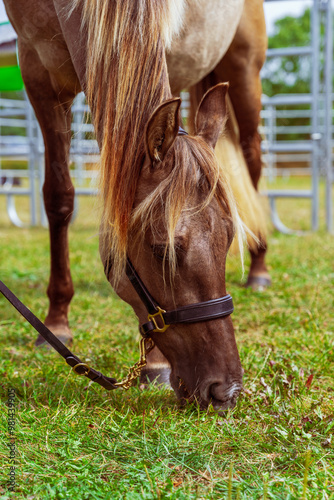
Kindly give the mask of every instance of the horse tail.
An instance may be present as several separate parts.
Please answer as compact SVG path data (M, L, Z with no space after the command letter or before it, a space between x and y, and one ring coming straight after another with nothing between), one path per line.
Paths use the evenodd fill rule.
M255 189L251 180L240 142L239 130L231 101L228 96L227 100L228 106L228 119L225 130L218 140L215 151L218 162L223 170L236 201L240 218L249 231L246 230L248 247L256 252L258 251L258 245L259 241L266 241L266 237L268 229L268 210L265 203ZM201 100L206 91L213 86L220 82L213 72L191 88L190 89L190 100L189 129L194 133L195 114ZM238 247L234 241L232 245L232 252L236 251Z

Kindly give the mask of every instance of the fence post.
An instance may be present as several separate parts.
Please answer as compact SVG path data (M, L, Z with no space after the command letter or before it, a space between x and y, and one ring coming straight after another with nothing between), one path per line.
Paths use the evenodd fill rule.
M326 191L326 224L328 233L333 233L333 204L332 199L333 177L333 103L333 80L332 82L333 74L333 13L331 0L323 0L324 13L325 19L325 77L324 90L325 96L324 101L325 115L324 119L325 129L324 133L325 137L325 147Z

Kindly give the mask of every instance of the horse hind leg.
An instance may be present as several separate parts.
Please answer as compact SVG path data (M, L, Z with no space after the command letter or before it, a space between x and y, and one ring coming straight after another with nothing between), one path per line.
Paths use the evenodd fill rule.
M246 84L240 75L240 82L234 83L239 76L235 73L229 76L230 86L229 94L238 126L240 144L253 188L258 192L262 168L261 149L261 138L258 130L261 105L260 99L261 91L261 85L259 79L252 75L250 84ZM244 207L246 216L244 221L260 240L257 245L252 238L248 238L249 249L251 260L250 268L246 285L256 290L262 290L271 285L271 279L265 261L267 249L267 243L268 209L264 206L263 202L257 194L257 199L254 199L255 192L250 190L251 186L248 186L247 190L244 190L245 196L249 201L253 200L252 207ZM253 217L250 209L254 210ZM245 80L249 78L244 75ZM244 218L242 212L240 217Z
M71 136L71 114L70 109L75 93L58 88L55 80L41 63L37 53L21 44L19 48L22 73L28 95L34 109L42 131L45 145L45 180L43 188L44 203L49 223L50 249L51 255L51 272L47 292L49 299L49 308L45 323L62 342L69 344L72 340L72 334L69 327L68 318L69 305L74 293L69 262L68 228L73 210L74 202L74 190L69 173L69 152ZM39 335L36 341L36 346L45 343L44 339Z

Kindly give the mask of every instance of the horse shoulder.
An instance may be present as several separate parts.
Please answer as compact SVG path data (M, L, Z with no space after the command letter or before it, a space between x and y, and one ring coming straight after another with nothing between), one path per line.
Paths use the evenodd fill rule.
M179 35L175 37L170 48L167 52L167 63L172 92L175 93L196 83L213 70L225 54L233 39L242 15L244 0L189 0L184 15L183 24Z
M80 88L77 73L73 66L73 59L70 55L67 39L60 24L58 15L56 10L57 4L57 0L34 0L27 2L27 0L4 0L5 5L8 16L18 36L19 44L19 48L24 46L25 50L33 51L37 56L44 68L52 75L53 81L57 82L57 86L62 88L66 86L77 89ZM78 54L78 42L75 49Z

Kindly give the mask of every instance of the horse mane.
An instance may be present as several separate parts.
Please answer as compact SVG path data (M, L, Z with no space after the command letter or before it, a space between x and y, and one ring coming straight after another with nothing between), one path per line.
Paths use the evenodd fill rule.
M161 102L171 97L165 55L165 47L170 43L174 33L180 28L185 0L72 0L69 15L76 8L80 9L82 14L82 28L85 32L87 42L85 94L92 111L93 120L101 152L100 167L100 190L103 201L103 210L101 230L104 234L106 250L116 265L116 274L120 274L126 258L128 239L128 228L142 162L145 154L144 133L145 127L153 111Z
M113 283L120 278L125 266L129 236L139 239L144 237L146 229L151 226L158 208L161 214L161 203L163 199L167 234L167 242L170 261L175 272L176 264L173 241L177 223L187 203L198 201L198 189L203 190L204 196L200 206L193 206L190 210L202 210L215 196L220 203L226 215L232 217L237 234L242 234L243 230L237 211L234 199L223 172L215 158L213 150L199 137L177 137L171 152L174 166L166 182L162 182L139 206L133 209L139 176L145 154L144 131L152 112L166 99L171 98L165 55L165 49L180 26L186 0L71 0L68 13L77 8L82 12L82 28L85 32L87 43L85 94L92 111L93 120L101 152L100 167L100 190L103 202L103 209L101 229L102 255L113 263Z
M245 238L245 228L239 216L235 199L226 177L225 170L218 161L212 148L200 137L183 136L176 138L174 145L171 149L166 160L172 167L169 174L133 211L130 225L131 237L136 243L139 249L144 242L146 230L150 230L155 238L160 241L159 232L162 228L155 222L164 214L166 237L165 256L168 260L171 282L173 280L177 267L177 261L174 242L176 226L182 214L186 211L189 217L201 211L210 204L213 199L217 200L221 208L223 218L230 218L233 223L235 240L240 252L242 268L243 268L243 246ZM162 270L165 272L165 265Z

